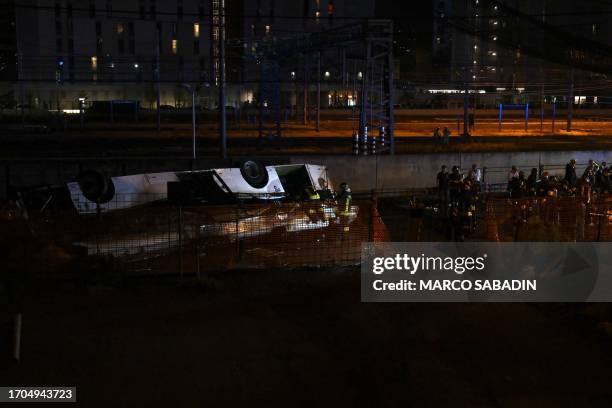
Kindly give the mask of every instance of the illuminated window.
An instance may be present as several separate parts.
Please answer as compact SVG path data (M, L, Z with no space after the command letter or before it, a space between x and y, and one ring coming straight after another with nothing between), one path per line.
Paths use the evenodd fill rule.
M265 33L268 34L270 33L271 29L270 25L266 25L265 28Z
M199 38L200 34L200 27L199 23L194 23L193 26L193 34L195 38Z
M91 59L91 68L95 70L95 68L96 70L98 65L97 56L92 56Z
M116 30L117 34L122 34L124 31L124 27L122 23L117 23L117 28Z
M178 48L178 41L175 39L174 38L171 42L171 46L172 54L177 54Z

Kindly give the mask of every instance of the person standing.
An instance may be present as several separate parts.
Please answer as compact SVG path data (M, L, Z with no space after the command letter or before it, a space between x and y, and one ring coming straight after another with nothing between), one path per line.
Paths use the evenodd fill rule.
M517 189L518 184L519 172L517 167L512 165L511 169L508 174L508 186L507 188L511 195L512 195L513 191Z
M565 171L565 177L564 179L569 183L570 187L576 187L577 180L576 169L575 171L576 159L572 159L567 163Z
M607 167L603 169L601 185L600 189L602 193L606 193L608 194L612 193L612 181L610 177L609 169Z
M471 165L471 170L473 173L474 180L478 183L482 182L482 171L475 163Z
M519 177L519 171L517 167L516 166L512 166L511 169L508 174L508 181L512 181L511 180Z
M441 165L441 171L437 174L438 196L439 196L440 208L442 209L444 216L446 213L450 199L449 184L449 176L446 165Z
M449 179L450 199L452 204L455 205L459 201L460 197L463 186L462 187L463 181L463 175L461 174L458 166L453 166L451 174L449 175Z
M436 128L433 133L433 136L434 142L438 143L439 142L442 140L442 134L439 127L436 127Z
M443 143L445 144L449 144L450 140L451 131L447 128L449 127L445 127L443 131Z
M471 167L471 170L473 173L474 180L480 191L484 191L483 186L483 174L482 169L477 166L478 165L474 163Z
M607 166L606 162L602 162L595 174L595 183L598 188L602 183L603 181L603 174L606 169L607 171Z
M594 182L595 175L594 174L594 165L590 159L589 164L586 168L581 178L580 183L580 194L585 200L587 204L591 202L592 190Z
M536 194L537 185L538 181L538 169L536 168L532 168L531 172L527 179L526 184L526 186L527 194L532 196Z
M337 200L339 204L344 204L344 209L343 213L348 214L350 209L350 205L352 200L352 192L350 186L345 182L344 182L340 184L340 192L337 197Z

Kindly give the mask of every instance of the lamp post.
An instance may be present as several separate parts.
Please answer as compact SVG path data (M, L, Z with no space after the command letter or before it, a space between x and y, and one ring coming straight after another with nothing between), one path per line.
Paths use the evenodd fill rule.
M181 86L191 92L192 96L192 159L197 159L196 148L196 107L195 109L196 103L196 95L200 88L200 85L194 86L187 84L181 84Z
M85 97L80 97L78 98L79 102L79 106L80 126L82 130L84 126L84 110L85 102L87 98Z
M321 53L319 50L317 61L318 66L317 69L317 95L316 116L316 132L320 132L320 120L321 98ZM326 70L326 78L330 75Z

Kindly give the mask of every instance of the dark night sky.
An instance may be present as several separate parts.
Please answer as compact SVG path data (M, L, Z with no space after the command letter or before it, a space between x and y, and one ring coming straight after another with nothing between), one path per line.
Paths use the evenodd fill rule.
M393 0L379 0L377 3L377 17L384 18L389 18L395 16L415 15L420 17L406 19L394 18L394 23L396 27L401 27L404 31L413 33L419 47L431 43L432 29L433 25L431 19L424 18L421 16L431 15L433 8L433 0L429 0L412 2L408 5L404 2Z

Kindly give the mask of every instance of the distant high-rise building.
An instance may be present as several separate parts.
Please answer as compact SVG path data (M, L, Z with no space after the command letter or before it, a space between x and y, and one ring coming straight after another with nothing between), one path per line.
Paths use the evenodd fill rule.
M433 58L436 64L449 67L451 80L461 81L466 73L472 83L495 86L516 86L520 84L541 82L550 76L545 72L554 62L547 58L547 52L572 52L564 49L551 49L552 45L545 42L553 36L550 31L554 28L571 35L576 35L599 42L610 44L610 25L605 22L611 7L603 2L577 2L570 0L553 1L549 0L512 1L502 0L434 0Z
M0 31L0 106L10 105L9 102L13 100L12 91L13 82L17 79L17 64L16 53L17 55L16 41L14 0L5 0L5 7L0 17L0 26L3 27Z

